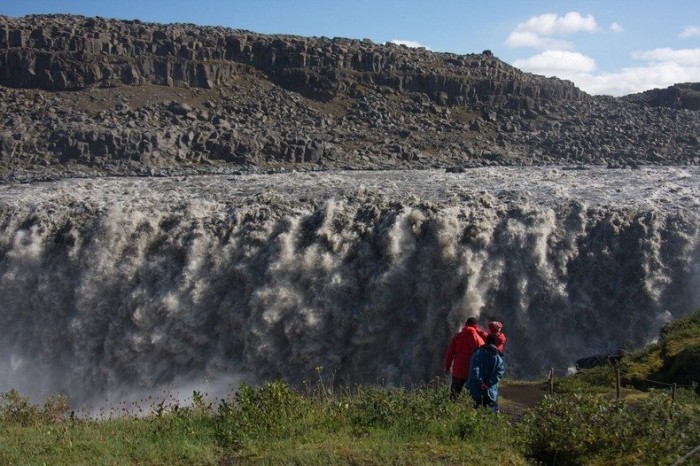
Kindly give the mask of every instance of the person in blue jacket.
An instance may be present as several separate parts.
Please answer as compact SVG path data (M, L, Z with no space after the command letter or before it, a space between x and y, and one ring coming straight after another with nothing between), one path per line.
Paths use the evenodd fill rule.
M492 408L494 412L498 412L498 393L499 383L504 374L505 370L503 355L496 347L497 343L496 335L490 334L487 338L485 344L476 349L471 358L468 386L470 394L475 403L475 407L484 406Z

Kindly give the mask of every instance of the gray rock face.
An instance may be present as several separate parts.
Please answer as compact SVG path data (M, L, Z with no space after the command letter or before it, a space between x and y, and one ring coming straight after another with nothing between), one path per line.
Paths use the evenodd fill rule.
M165 25L60 15L22 17L0 19L0 169L6 178L21 172L35 177L82 173L165 174L181 171L207 173L243 169L280 170L284 169L465 167L479 165L601 164L613 167L631 167L643 164L700 164L700 115L696 107L696 85L619 99L586 95L569 82L524 73L495 58L491 53L457 55L358 40L265 35L225 28L177 24Z
M524 105L530 99L582 100L586 97L570 83L527 75L486 54L461 56L435 53L388 44L382 45L357 40L260 35L246 31L179 24L164 25L71 16L51 15L6 20L0 27L0 48L6 51L0 58L0 84L10 87L36 88L48 90L74 90L94 86L154 84L209 88L230 84L238 73L254 70L262 72L272 81L286 88L316 97L331 98L354 81L389 87L396 91L419 92L445 104L509 103L516 106Z
M700 110L700 83L682 83L663 89L656 89L638 94L627 96L627 100L639 102L655 107L664 107L693 110Z

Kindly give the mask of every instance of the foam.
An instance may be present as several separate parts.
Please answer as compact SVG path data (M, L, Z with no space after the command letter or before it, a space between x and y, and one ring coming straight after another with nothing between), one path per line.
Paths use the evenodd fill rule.
M503 321L509 340L506 356L507 377L543 378L550 367L565 372L578 357L640 346L656 336L662 323L700 307L699 168L678 167L635 170L477 169L458 175L436 171L296 173L290 174L143 179L97 179L0 186L0 371L0 392L15 388L39 400L54 393L68 393L73 404L127 401L168 387L173 393L214 380L256 382L279 378L299 386L317 378L319 367L334 384L379 383L398 386L426 382L439 375L446 344L468 315Z

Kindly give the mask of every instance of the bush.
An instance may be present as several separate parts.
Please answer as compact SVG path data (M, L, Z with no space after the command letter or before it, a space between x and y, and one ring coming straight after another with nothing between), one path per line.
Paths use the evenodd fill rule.
M536 408L527 414L521 427L527 455L544 463L566 465L593 464L597 461L601 464L667 464L693 448L700 442L700 411L697 404L676 404L672 407L668 395L652 393L649 397L634 405L626 406L623 401L607 399L594 395L572 395L548 397Z
M293 392L285 382L277 381L267 384L257 389L245 384L241 385L232 400L223 400L215 419L215 429L217 441L223 446L240 447L243 442L248 439L273 438L278 439L293 435L307 410L307 404L301 396Z
M444 393L437 393L428 389L422 390L407 391L403 389L389 390L370 387L362 387L355 396L350 397L348 403L348 417L351 425L358 435L374 428L399 428L406 433L425 429L428 424L437 419L448 417L447 416L451 403Z
M62 395L48 398L42 407L31 403L28 397L22 397L17 390L12 389L8 392L0 394L0 420L4 423L25 427L37 424L43 422L57 422L66 418L69 408L68 402L66 397Z
M572 375L562 378L556 378L554 381L554 392L558 394L597 393L603 393L610 392L611 387L615 387L616 381L616 375L615 368L609 365L602 365L596 367L582 370Z

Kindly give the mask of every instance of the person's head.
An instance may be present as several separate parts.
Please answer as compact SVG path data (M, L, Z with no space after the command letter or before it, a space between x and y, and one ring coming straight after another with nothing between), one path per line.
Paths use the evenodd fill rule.
M466 321L465 325L468 326L474 327L478 326L478 320L474 317L469 317Z
M485 343L488 345L497 345L498 341L496 334L492 333L491 333L487 335Z
M488 323L488 327L491 333L498 333L502 331L503 325L501 322L496 321L492 321Z

